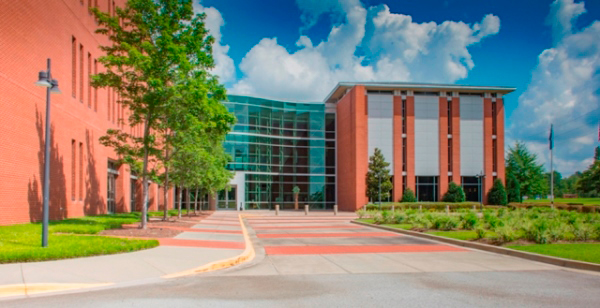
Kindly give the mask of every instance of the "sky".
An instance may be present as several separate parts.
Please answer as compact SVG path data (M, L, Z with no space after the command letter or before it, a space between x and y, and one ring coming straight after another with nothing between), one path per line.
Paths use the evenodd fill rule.
M554 168L565 176L585 169L592 163L594 147L599 145L600 96L600 0L505 0L501 1L455 0L386 1L370 0L195 0L195 11L206 13L206 25L214 39L213 52L216 66L213 71L227 87L228 93L251 95L282 100L320 102L339 81L403 81L516 87L516 91L505 97L506 132L506 150L520 140L549 168L550 155L548 144L550 124L554 124L555 145L554 154Z

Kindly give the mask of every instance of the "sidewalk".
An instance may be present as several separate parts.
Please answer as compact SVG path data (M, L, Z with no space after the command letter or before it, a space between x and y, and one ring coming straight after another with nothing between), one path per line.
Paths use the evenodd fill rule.
M42 293L66 291L87 288L100 288L120 284L132 283L148 280L161 280L234 265L252 258L253 250L246 233L245 229L237 212L216 212L197 224L174 237L158 239L160 246L151 249L128 253L52 261L5 264L0 264L0 300L7 297L16 298Z

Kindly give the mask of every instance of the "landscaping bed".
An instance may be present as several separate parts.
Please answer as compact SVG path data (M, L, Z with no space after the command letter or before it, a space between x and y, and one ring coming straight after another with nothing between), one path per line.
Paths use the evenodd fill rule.
M549 255L600 263L595 257L595 253L587 253L581 247L595 247L589 251L600 251L600 215L596 213L580 213L571 211L547 208L518 209L502 208L500 209L487 209L481 212L463 209L448 214L444 212L434 212L413 210L381 211L357 211L359 221L419 232L456 239L508 247L513 249L536 252ZM589 258L588 254L594 255Z

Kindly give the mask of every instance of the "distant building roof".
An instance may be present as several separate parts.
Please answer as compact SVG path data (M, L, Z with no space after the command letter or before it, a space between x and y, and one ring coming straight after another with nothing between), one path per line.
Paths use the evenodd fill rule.
M341 98L345 94L346 90L358 85L364 85L367 90L392 90L397 89L419 91L462 91L474 93L491 92L507 94L516 90L514 87L492 86L474 86L470 85L448 84L410 83L412 82L339 82L323 101L326 102L332 99L336 100Z

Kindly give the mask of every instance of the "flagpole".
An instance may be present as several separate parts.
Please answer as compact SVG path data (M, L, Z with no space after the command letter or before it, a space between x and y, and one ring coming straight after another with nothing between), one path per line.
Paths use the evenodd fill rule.
M553 149L554 145L553 138L553 126L551 123L551 129L550 136L551 134L550 149L550 155L551 175L551 208L554 208L554 187L553 158Z

